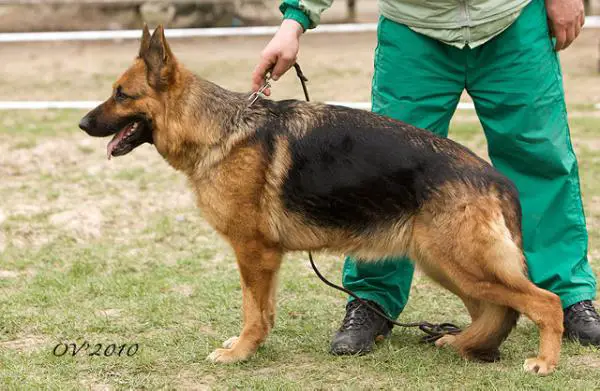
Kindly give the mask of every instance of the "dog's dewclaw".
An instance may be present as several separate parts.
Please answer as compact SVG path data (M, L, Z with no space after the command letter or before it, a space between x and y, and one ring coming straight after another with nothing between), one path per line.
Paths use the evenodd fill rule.
M233 347L239 338L238 336L234 336L223 342L222 347L226 349L230 349L233 348Z

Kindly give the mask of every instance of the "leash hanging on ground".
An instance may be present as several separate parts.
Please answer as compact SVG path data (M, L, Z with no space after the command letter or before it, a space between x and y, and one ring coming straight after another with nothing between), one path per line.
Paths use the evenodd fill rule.
M311 266L315 273L326 285L350 295L360 303L370 309L375 313L393 324L401 327L410 328L418 327L422 331L428 335L422 337L421 341L425 343L433 343L444 335L454 335L460 333L461 329L456 325L449 323L434 324L422 321L423 322L404 323L398 322L390 318L378 309L366 301L360 298L353 292L343 287L337 285L329 281L320 272L313 261L312 253L308 250L308 255ZM304 75L298 63L294 63L294 67L297 75L301 83L306 101L310 101L306 84L308 80Z

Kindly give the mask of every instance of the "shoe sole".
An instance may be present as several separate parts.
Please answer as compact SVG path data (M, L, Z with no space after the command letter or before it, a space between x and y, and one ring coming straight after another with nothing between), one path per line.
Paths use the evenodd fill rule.
M353 350L349 345L344 345L338 346L335 350L331 349L329 352L333 355L340 356L344 355L353 356L361 356L369 353L373 351L373 344L379 343L383 341L391 334L389 330L386 334L381 334L377 335L374 339L374 343L369 347L364 348L359 350Z

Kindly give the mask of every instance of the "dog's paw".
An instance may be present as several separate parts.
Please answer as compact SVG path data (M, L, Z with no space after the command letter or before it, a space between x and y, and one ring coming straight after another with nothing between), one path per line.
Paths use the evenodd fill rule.
M216 363L232 363L245 360L247 357L241 357L238 355L236 355L233 349L216 349L211 353L207 356L206 360Z
M457 336L448 334L443 336L437 340L435 342L436 347L440 348L446 346L451 346L455 341Z
M222 347L226 349L232 349L239 338L238 336L235 336L231 337L222 343Z
M541 376L545 376L553 372L555 368L555 365L550 363L546 360L538 358L530 358L525 360L523 367L525 371L536 374Z

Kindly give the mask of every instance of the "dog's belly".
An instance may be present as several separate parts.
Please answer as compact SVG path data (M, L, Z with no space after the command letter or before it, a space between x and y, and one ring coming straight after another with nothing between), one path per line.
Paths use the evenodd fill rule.
M404 257L408 254L412 239L412 220L383 227L373 232L365 233L354 235L348 240L343 240L340 246L336 250L354 258L359 261L369 262L370 261L379 261L383 259Z
M413 218L398 218L396 222L391 223L385 222L374 222L363 229L356 229L350 226L341 225L336 227L331 226L323 227L302 215L288 212L284 214L275 212L271 217L269 225L272 229L268 236L280 244L286 251L314 251L323 250L328 252L349 255L364 261L374 261L389 257L400 257L406 255L410 246L412 235Z

